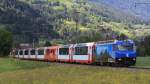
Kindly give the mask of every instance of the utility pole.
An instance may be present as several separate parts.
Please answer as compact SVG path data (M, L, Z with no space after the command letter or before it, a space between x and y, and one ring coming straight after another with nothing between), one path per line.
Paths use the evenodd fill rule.
M78 31L79 21L79 14L80 12L79 11L75 11L74 13L75 15L75 19L74 17L76 24L76 35L75 33L76 37L78 35ZM78 40L76 38L76 43L78 43Z
M32 47L35 48L35 40L33 39Z

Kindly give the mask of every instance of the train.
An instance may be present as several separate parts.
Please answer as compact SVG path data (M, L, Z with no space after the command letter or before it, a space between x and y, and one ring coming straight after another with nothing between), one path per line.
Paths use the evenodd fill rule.
M104 41L85 43L79 43L75 44L61 45L45 47L34 48L22 49L14 49L12 52L12 57L20 59L31 60L37 60L53 62L61 62L74 63L87 64L94 65L92 64L101 65L119 65L132 66L136 64L136 48L135 44L133 40L112 40L108 41Z

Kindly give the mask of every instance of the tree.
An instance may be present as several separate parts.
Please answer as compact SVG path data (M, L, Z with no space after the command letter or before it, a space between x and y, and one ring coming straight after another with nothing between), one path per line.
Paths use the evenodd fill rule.
M137 47L138 55L141 56L150 56L150 51L149 53L150 47L150 35L147 36L146 36L139 42L137 42L137 43L138 49Z
M149 53L150 47L150 35L148 36L146 36L144 40L145 47L146 51L146 55L150 56L150 51Z
M0 29L0 55L1 57L8 56L12 48L13 40L12 34L9 32L3 29Z
M123 33L118 36L117 37L118 40L125 40L129 38L124 34Z
M45 47L50 46L52 46L51 42L47 41L46 41L44 45Z

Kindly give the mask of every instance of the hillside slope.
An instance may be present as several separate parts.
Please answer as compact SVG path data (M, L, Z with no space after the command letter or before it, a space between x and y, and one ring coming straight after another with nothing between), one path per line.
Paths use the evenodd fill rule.
M37 0L1 0L0 7L0 27L2 27L6 28L14 34L14 37L15 43L32 43L33 41L37 43L41 40L47 41L46 40L60 39L61 41L65 41L65 43L87 42L93 41L104 40L113 39L112 35L113 36L116 36L122 34L124 34L130 37L132 37L133 36L131 23L140 23L140 19L135 19L132 15L124 14L124 12L108 7L104 5L99 6L96 4L90 3L86 1L88 0L79 0L81 1L75 0ZM125 18L128 17L127 19Z
M49 33L52 32L56 32L53 30L53 26L50 23L45 20L46 17L43 17L40 12L40 11L35 9L30 5L21 1L15 0L1 0L0 3L0 26L6 28L14 34L14 40L17 42L32 42L33 40L37 41L39 37L46 38L48 38L48 35L51 38L53 38L58 37L53 33Z
M149 16L150 10L150 0L117 0L119 1L113 0L89 0L97 3L108 5L107 6L113 7L113 8L121 10L125 12L130 13L136 17L137 18L138 18L142 19L146 21L150 21L150 14Z

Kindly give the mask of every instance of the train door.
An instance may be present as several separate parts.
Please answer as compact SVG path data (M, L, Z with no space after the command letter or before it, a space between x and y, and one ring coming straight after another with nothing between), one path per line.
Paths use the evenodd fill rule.
M50 56L50 61L55 61L56 59L56 49L51 49L50 51L49 58Z
M57 59L57 51L58 47L50 47L46 50L46 54L45 59L49 61L56 61Z
M46 61L50 61L49 53L50 55L50 49L48 47L46 50L45 59Z
M88 62L91 63L93 62L93 55L94 57L93 52L94 51L93 48L94 50L93 46L95 45L89 45L88 49L89 47L88 54L88 58L89 56Z

